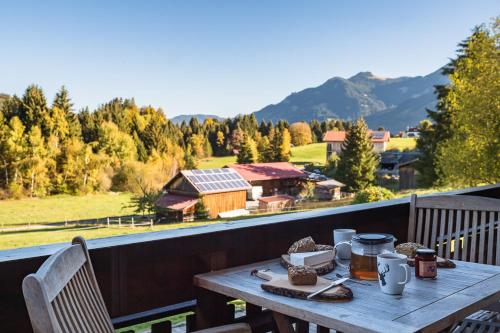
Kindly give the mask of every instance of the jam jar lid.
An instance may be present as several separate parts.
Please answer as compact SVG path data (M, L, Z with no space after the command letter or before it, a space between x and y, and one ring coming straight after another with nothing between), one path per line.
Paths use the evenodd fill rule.
M389 234L388 234L366 233L364 234L357 234L352 237L352 239L362 244L372 245L376 245L394 242L394 236Z
M431 249L423 248L419 249L418 248L416 252L417 254L428 255L435 255L436 251Z

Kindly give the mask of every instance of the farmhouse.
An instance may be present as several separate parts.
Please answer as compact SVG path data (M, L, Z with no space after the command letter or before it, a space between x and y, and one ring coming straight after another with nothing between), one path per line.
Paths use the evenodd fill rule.
M161 211L165 211L164 215L168 217L173 217L179 220L193 220L195 204L201 200L208 212L209 218L215 218L221 213L241 209L245 209L247 191L251 189L250 184L243 179L233 168L224 168L222 169L188 170L182 170L167 183L163 188L164 192L162 196L156 201L156 205L161 208Z
M295 195L299 194L303 183L307 181L307 174L297 168L293 164L286 162L275 162L271 163L237 164L228 166L241 175L242 178L252 185L252 189L250 196L250 200L256 200L262 196L270 196L278 194L282 194Z
M334 152L338 154L341 152L342 146L345 140L346 136L346 131L327 131L324 136L323 141L327 143L327 161ZM386 131L375 131L369 130L368 134L374 147L374 152L380 153L384 152L387 148L387 144L390 139L390 132Z

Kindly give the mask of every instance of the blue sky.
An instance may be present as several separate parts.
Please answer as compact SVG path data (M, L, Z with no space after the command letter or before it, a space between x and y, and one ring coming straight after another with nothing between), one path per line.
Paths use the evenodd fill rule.
M178 1L16 1L3 2L0 7L0 30L2 34L0 48L0 92L21 95L28 84L35 83L41 85L50 100L61 85L66 85L77 108L88 106L92 108L115 97L134 97L139 105L149 104L164 109L169 118L179 114L207 113L227 116L255 111L269 104L278 102L292 92L320 84L333 76L349 77L360 71L369 70L380 76L426 75L445 64L454 54L457 43L469 35L472 28L500 14L499 0L467 1L454 0L412 1L305 1L248 1L222 0Z

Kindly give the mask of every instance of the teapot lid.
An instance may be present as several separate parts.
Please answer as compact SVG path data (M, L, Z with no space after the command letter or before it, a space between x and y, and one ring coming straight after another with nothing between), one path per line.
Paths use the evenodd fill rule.
M352 239L362 244L372 245L376 245L394 242L394 236L389 234L364 233L366 234L357 234L353 236L352 235Z

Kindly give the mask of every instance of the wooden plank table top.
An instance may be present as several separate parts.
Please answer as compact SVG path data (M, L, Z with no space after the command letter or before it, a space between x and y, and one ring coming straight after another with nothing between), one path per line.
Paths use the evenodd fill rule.
M279 264L279 259L267 261L198 275L193 279L196 286L236 299L240 299L285 315L344 332L437 332L451 326L458 321L484 307L500 300L500 267L495 266L456 261L456 269L439 269L437 280L420 280L415 278L412 270L412 279L406 286L402 296L382 294L377 281L365 281L367 285L350 282L345 283L353 291L354 297L351 301L336 303L296 299L265 292L260 286L263 280L249 274L254 269L270 269L276 273L286 274L286 270ZM335 271L324 276L336 280L335 273L347 274L346 268L337 267Z

